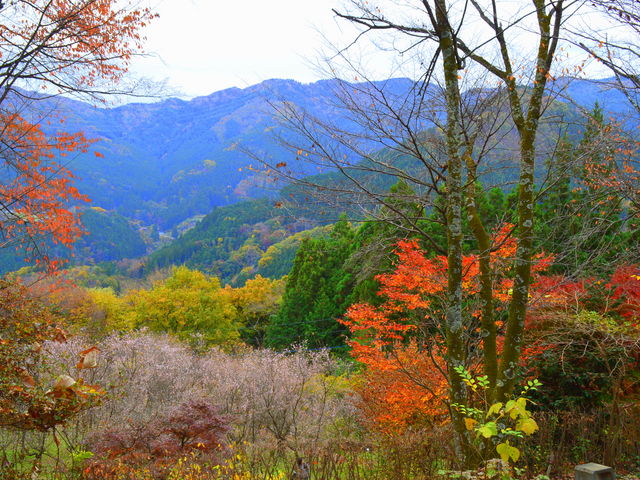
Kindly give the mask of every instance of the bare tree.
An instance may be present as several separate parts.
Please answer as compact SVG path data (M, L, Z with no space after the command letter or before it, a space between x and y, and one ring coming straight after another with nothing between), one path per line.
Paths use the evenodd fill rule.
M143 53L141 29L156 16L150 9L141 7L139 3L131 0L118 3L111 0L19 0L0 4L0 53L0 105L12 96L31 101L61 94L69 94L99 100L104 95L124 94L139 95L145 93L136 89L142 84L125 82L128 67L133 57Z
M609 21L599 29L591 28L573 32L576 43L593 57L609 69L614 76L616 85L625 95L636 111L640 113L640 51L638 47L638 39L640 39L640 3L634 0L593 0L591 3L595 9L603 14ZM608 32L614 32L613 36Z
M481 284L481 355L492 398L501 401L511 395L515 384L529 294L534 243L534 210L537 194L534 183L543 154L554 150L561 132L540 138L554 64L565 20L581 2L532 0L512 12L507 2L470 0L462 5L443 0L395 2L352 0L334 14L361 29L354 44L369 34L394 47L398 56L412 54L419 60L420 78L399 89L393 81L379 82L369 79L364 70L348 59L349 48L337 51L336 57L366 83L353 84L337 79L334 84L341 108L349 112L351 121L346 127L321 121L283 101L276 106L278 114L296 134L282 139L295 150L299 159L310 162L323 171L328 168L339 173L333 184L313 178L301 178L287 162L267 162L272 171L309 189L331 195L334 199L353 198L365 209L374 205L384 205L378 212L394 212L397 226L421 235L427 245L448 257L447 311L441 326L446 341L451 403L466 403L465 386L455 367L468 365L472 320L464 317L462 293L463 222L467 219L478 248ZM480 183L499 166L512 170L516 191L516 223L511 234L516 237L517 251L513 264L514 286L506 321L504 351L497 355L497 329L494 315L493 274L490 257L496 246L491 230L479 213ZM444 245L424 227L423 215L407 215L412 211L399 209L387 192L369 179L387 177L404 180L417 193L404 199L436 212L447 233ZM459 438L460 453L469 458L468 439L461 414L450 410ZM518 57L516 50L524 45L516 40L517 35L524 35L534 50Z

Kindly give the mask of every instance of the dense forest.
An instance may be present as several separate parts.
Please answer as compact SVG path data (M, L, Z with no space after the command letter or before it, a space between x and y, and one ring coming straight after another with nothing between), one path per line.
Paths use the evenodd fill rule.
M95 106L112 97L148 97L151 85L129 79L134 58L145 54L143 28L157 20L156 12L135 2L104 0L27 0L0 5L0 480L329 480L563 479L594 469L603 478L640 479L640 109L636 46L640 26L637 1L599 0L587 3L526 1L513 13L511 2L471 0L464 6L442 0L395 2L348 1L334 7L335 20L355 30L354 38L329 57L325 79L310 84L277 79L194 98ZM383 80L355 50L364 43L393 57L393 77ZM595 28L602 22L617 30L616 41ZM587 74L589 63L599 65L600 79Z

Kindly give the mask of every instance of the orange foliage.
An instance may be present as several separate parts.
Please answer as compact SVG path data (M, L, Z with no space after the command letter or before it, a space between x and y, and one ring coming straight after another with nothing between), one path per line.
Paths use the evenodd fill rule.
M30 283L28 290L30 296L42 302L60 314L60 321L64 321L64 328L74 333L80 325L86 324L87 320L91 318L97 313L94 305L87 289L77 285L69 277L67 270L54 277L44 278L32 283L32 279L24 278L25 283Z
M611 277L607 285L611 292L611 297L614 301L616 312L637 327L640 327L640 268L636 265L624 265L617 268Z
M47 256L47 241L69 247L82 233L78 216L69 205L89 200L73 186L74 176L63 164L64 158L74 153L86 152L91 142L80 133L69 134L61 131L47 135L39 123L28 118L33 114L32 103L43 97L15 88L38 89L49 95L70 93L91 95L109 93L126 72L133 55L142 49L142 39L139 32L154 15L147 9L132 8L133 3L108 0L26 0L4 4L0 12L0 111L0 151L2 178L0 189L0 247L25 247L27 260L42 265L47 273L54 273L60 262Z
M372 357L360 355L359 359L364 360L367 368L362 375L363 382L357 387L361 400L361 407L376 429L387 434L401 433L409 426L420 422L439 423L446 421L448 412L444 400L447 394L448 386L445 376L445 362L439 354L432 355L420 348L414 339L407 344L395 343L387 354L371 351Z
M640 326L640 267L636 265L619 265L608 280L604 279L587 278L576 281L570 281L561 276L550 276L538 278L532 287L538 294L534 312L539 318L542 311L555 311L562 310L574 313L584 309L598 312L604 315L616 315L636 326Z
M396 252L398 259L396 270L392 273L375 277L382 285L379 294L388 298L385 308L394 308L401 311L405 309L429 308L444 293L447 283L447 271L448 265L446 256L427 257L419 248L416 241L400 241ZM494 289L493 296L499 302L506 303L510 298L513 281L509 274L516 253L516 239L510 234L514 227L507 223L494 236L490 262L493 272ZM479 259L476 254L463 256L463 277L462 286L465 295L470 298L479 292ZM554 258L549 255L540 252L533 257L532 273L536 275L548 269ZM495 305L499 310L502 305Z
M35 259L36 263L43 261L48 269L55 269L58 262L41 253L45 251L44 237L50 238L54 243L70 246L82 233L77 214L69 210L68 203L75 201L88 201L87 197L79 193L73 185L73 175L69 170L63 167L54 159L67 156L70 152L87 151L89 143L82 134L69 135L61 133L48 137L38 125L31 124L18 115L0 112L0 123L2 127L0 134L0 155L11 168L11 175L0 186L0 231L4 237L0 245L21 244L27 248L28 260Z
M382 284L378 294L386 299L379 308L368 304L357 304L350 307L342 321L354 335L350 343L352 356L366 367L365 380L360 392L366 411L377 426L386 432L401 431L419 418L433 422L443 421L447 415L446 398L448 390L446 375L445 350L438 333L444 309L444 298L447 282L447 258L443 256L428 258L415 241L399 241L396 253L398 260L394 272L375 277ZM494 274L494 295L496 311L503 310L510 296L513 282L509 275L516 249L516 241L510 236L513 226L507 225L498 231L493 240L494 250L491 254L491 264ZM479 293L479 260L477 255L463 256L463 288L468 316L481 315L474 297ZM534 257L533 274L544 271L552 261L552 257L540 253Z
M142 49L141 29L155 16L149 9L136 8L136 2L111 0L25 0L5 5L3 10L4 16L0 30L0 50L2 54L0 68L9 69L9 65L18 63L21 68L12 70L10 75L15 78L34 80L40 83L38 87L45 90L52 87L58 92L79 91L86 92L96 88L104 81L111 83L120 81L127 70L132 57ZM10 77L11 84L15 81Z

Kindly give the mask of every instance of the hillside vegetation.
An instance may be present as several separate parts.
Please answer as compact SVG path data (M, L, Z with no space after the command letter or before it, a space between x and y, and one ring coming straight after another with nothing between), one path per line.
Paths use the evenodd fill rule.
M567 480L579 463L606 469L602 478L639 479L640 471L640 58L635 45L640 33L640 3L632 0L548 1L351 0L331 11L351 39L326 56L328 79L309 84L277 79L187 100L173 98L104 108L91 104L153 86L126 74L144 52L145 30L158 16L138 0L0 0L0 480ZM220 10L220 19L244 36L257 28ZM613 76L600 81L585 78L594 65ZM231 40L206 46L236 52ZM385 79L385 71L413 77ZM288 13L274 4L262 12ZM274 27L261 13L253 19Z

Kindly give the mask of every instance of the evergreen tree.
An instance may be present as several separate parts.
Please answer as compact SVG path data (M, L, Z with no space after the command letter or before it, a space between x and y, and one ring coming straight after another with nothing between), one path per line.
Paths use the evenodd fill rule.
M391 271L395 257L393 253L397 242L408 237L407 219L415 220L424 217L424 207L415 203L416 194L410 186L404 181L400 179L389 191L389 206L381 208L375 218L364 222L355 235L353 252L346 262L346 269L354 276L354 286L352 296L353 302L366 302L374 304L380 303L381 299L377 294L379 285L374 276Z
M345 215L342 215L329 234L328 238L308 238L303 241L295 257L293 268L288 278L280 310L267 329L267 345L276 348L282 348L293 344L305 342L309 347L332 347L344 345L345 328L336 321L344 312L351 302L352 279L351 274L344 270L344 264L353 247L354 232Z
M610 132L601 107L596 103L593 110L586 119L584 133L575 147L566 135L562 140L549 168L550 174L550 184L536 206L536 231L539 249L556 254L556 260L551 271L572 276L596 273L613 265L625 251L635 248L637 243L632 232L636 229L625 217L622 198L615 191L600 188L591 177L594 169L600 174L608 175L616 168L615 159L609 140Z

